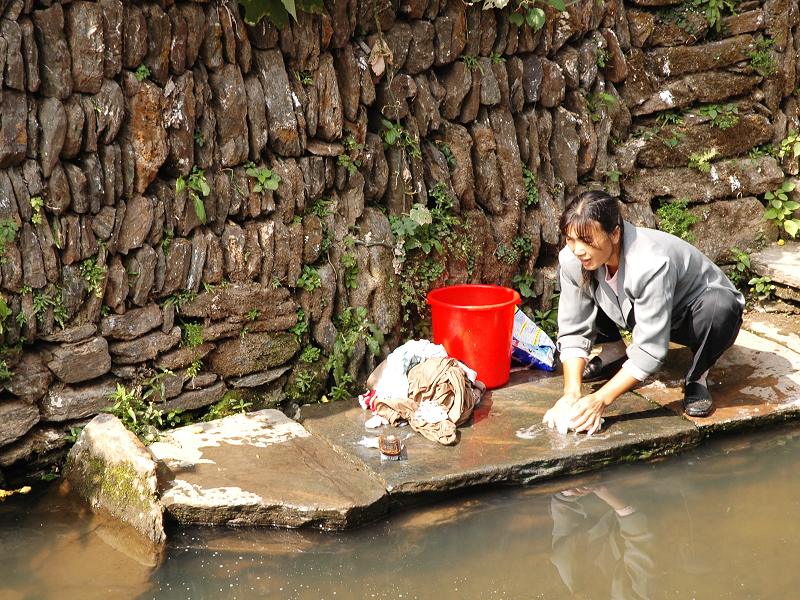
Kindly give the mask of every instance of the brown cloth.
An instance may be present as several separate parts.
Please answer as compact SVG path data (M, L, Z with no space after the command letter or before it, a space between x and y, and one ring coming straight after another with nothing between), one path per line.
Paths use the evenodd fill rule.
M402 419L407 420L412 429L429 439L448 446L457 443L456 427L464 422L471 416L473 408L480 400L484 387L482 383L472 384L457 361L451 358L430 358L412 368L408 373L409 386L407 397L376 401L374 412L383 417L393 424ZM433 424L415 415L420 404L425 401L429 401L441 406L447 415L446 419Z

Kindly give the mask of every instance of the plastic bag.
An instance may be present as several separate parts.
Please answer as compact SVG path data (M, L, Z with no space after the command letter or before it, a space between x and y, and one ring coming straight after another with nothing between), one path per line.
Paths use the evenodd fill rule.
M514 317L512 336L512 358L523 365L536 367L548 371L554 371L555 344L543 330L521 310L517 308Z

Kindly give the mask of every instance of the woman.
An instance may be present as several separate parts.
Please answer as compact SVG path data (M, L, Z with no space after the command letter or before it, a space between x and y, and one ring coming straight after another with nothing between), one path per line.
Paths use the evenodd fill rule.
M684 378L684 410L689 416L706 417L714 407L706 380L708 370L734 341L741 324L744 299L720 269L691 244L665 232L637 227L622 220L618 201L604 192L592 191L581 194L563 214L559 225L568 245L560 253L560 285L558 346L564 373L564 394L546 414L543 421L551 427L565 414L569 415L571 429L592 433L599 428L604 410L620 396L660 369L666 357L669 342L673 341L690 347L695 356ZM600 389L587 395L581 394L581 382L609 379ZM618 328L632 330L632 344L626 348ZM600 354L589 360L589 353L594 343L603 343Z

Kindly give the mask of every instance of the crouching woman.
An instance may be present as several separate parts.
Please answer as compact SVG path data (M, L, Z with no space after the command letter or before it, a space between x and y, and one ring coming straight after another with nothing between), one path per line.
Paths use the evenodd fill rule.
M599 428L603 411L619 397L662 367L671 341L688 346L693 351L693 359L684 377L684 409L687 415L702 417L712 412L713 403L706 381L708 371L736 338L742 319L744 298L717 266L692 245L668 233L634 226L621 218L619 201L602 192L592 191L581 194L563 214L559 225L568 245L559 254L561 291L558 316L558 346L564 374L564 396L545 414L544 422L554 428L560 415L570 414L570 428L591 433ZM584 396L581 391L581 382L609 380L595 392ZM632 342L627 348L621 337L620 328L632 331ZM588 360L594 343L603 344L600 354Z

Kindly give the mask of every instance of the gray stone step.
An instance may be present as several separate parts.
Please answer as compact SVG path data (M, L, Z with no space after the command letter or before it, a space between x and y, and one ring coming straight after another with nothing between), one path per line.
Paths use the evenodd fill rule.
M591 437L573 434L562 435L542 425L542 416L560 397L563 383L560 377L532 371L514 373L510 382L504 387L487 393L468 424L459 428L460 439L455 446L446 446L430 441L406 428L385 427L377 430L366 430L363 422L372 415L351 404L332 411L331 405L303 406L302 423L310 432L326 440L355 462L366 466L384 482L393 504L411 503L450 491L491 483L524 484L543 479L595 469L610 463L673 453L699 442L699 433L691 423L634 394L626 394L609 410L603 430ZM400 433L405 440L407 460L383 461L376 449L366 448L357 443L365 436L375 436L382 432Z
M386 492L381 482L353 463L342 458L322 439L312 436L300 425L277 410L264 410L253 413L235 415L219 420L176 429L148 448L163 467L159 479L161 501L166 512L179 523L249 525L271 525L283 527L317 526L326 529L342 529L357 526L374 519L387 510Z
M751 269L760 276L768 276L777 284L800 290L800 241L786 241L783 246L773 244L751 255Z

